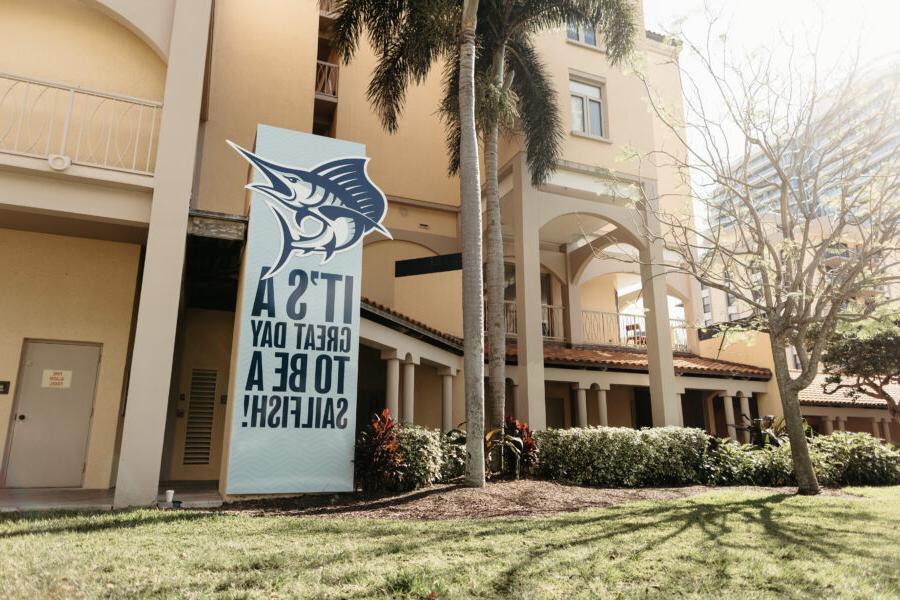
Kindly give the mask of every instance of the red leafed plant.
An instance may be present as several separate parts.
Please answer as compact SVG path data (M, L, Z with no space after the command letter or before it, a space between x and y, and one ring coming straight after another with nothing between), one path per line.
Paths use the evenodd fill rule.
M355 451L355 476L357 483L366 495L372 495L399 489L405 475L406 464L399 450L396 434L398 423L391 415L386 407L381 413L374 415L372 421L358 436Z

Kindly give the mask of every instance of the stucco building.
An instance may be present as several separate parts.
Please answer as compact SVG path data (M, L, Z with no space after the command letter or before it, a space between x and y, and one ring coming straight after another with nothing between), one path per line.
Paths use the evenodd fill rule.
M252 149L258 122L364 143L371 158L368 172L389 197L386 224L394 239L368 237L363 254L359 413L362 420L385 405L405 421L446 429L463 421L461 276L458 270L397 277L397 261L459 253L459 181L448 175L443 126L435 112L440 98L440 68L410 92L398 133L387 135L364 98L374 59L365 47L350 65L339 65L328 41L333 14L315 0L267 0L267 9L239 0L40 0L8 0L0 9L0 382L0 485L9 488L75 488L113 490L116 506L151 504L161 481L217 481L220 473L235 327L235 306L246 230L248 166L226 143L226 139ZM661 276L658 267L595 258L596 251L634 253L658 263L663 250L645 239L631 201L639 192L690 205L676 172L620 159L625 150L679 149L644 106L642 82L610 65L595 34L562 28L540 34L537 45L552 74L566 129L564 157L547 185L532 187L518 139L503 141L500 180L507 265L508 411L537 429L589 424L628 426L691 425L734 437L741 418L780 412L767 367L702 356L696 327L703 314L699 285L683 276ZM676 49L642 28L637 45L652 81L674 111L682 110Z

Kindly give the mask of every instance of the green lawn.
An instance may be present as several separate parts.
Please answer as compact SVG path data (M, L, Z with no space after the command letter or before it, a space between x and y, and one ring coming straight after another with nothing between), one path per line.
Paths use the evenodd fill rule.
M437 597L534 598L557 597L740 597L900 598L900 487L849 489L863 498L803 497L768 492L718 491L682 500L634 503L547 518L433 522L319 518L194 512L139 511L104 514L0 517L0 596L13 598L130 597L259 598L319 597L423 597L435 591Z

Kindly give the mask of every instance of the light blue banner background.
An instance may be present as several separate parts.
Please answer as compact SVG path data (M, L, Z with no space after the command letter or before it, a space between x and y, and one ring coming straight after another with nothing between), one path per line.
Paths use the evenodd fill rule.
M353 490L353 458L356 427L356 409L362 244L334 255L328 263L322 264L323 255L294 256L273 278L278 320L287 322L287 349L262 348L266 381L263 391L245 392L252 351L251 311L262 270L276 261L281 247L280 227L264 196L254 191L251 196L245 262L240 293L240 325L230 428L230 441L226 493L238 494L341 492ZM350 358L346 365L342 397L349 401L346 429L245 427L244 394L282 394L270 391L274 383L275 352L295 352L295 323L285 313L286 301L293 287L288 285L289 272L295 268L354 276ZM263 125L258 125L255 154L268 160L309 170L325 161L343 157L365 157L365 145ZM317 286L310 285L303 298L307 305L307 314L301 322L307 324L325 324L326 286L321 281ZM337 396L337 382L333 379L332 394L317 394L313 387L316 352L309 351L307 393L287 392L283 394L302 396L302 420L306 421L307 399L311 396ZM253 182L265 182L265 177L253 169ZM343 304L336 302L336 313L343 314ZM343 299L343 287L338 287L338 296Z

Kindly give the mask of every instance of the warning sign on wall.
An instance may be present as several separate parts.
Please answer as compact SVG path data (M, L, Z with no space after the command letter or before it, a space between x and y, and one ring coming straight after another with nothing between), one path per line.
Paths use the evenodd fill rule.
M67 389L71 387L72 370L44 369L42 376L42 388L52 388Z

